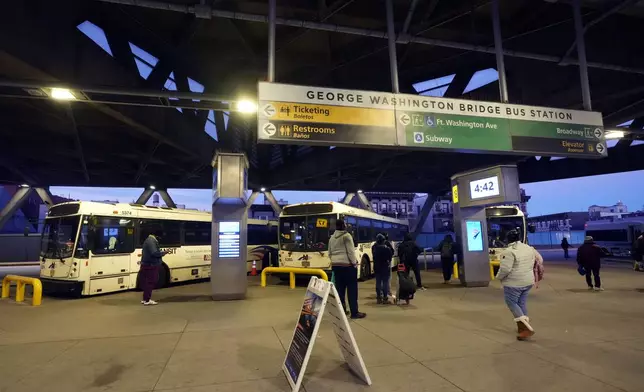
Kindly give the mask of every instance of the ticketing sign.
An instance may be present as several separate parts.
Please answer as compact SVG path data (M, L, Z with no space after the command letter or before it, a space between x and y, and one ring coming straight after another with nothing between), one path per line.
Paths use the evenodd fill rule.
M593 112L478 101L473 101L414 95L290 85L260 82L259 86L258 141L265 143L311 144L335 146L342 145L422 149L455 150L462 152L481 152L590 158L607 157L607 149L601 112Z
M218 254L219 258L236 258L240 257L240 221L232 221L230 222L219 222L218 243Z

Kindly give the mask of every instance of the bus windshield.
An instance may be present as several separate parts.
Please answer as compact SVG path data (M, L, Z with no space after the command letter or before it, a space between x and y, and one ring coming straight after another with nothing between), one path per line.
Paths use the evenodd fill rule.
M504 216L502 217L488 217L488 232L489 248L504 248L508 246L507 235L509 231L514 230L518 231L523 242L524 230L524 219L520 216Z
M41 242L41 257L48 258L68 258L72 256L75 242L79 226L80 216L69 216L71 217L50 218L45 220Z
M331 233L331 229L335 230L336 215L316 215L314 216L297 216L280 218L280 225L279 229L280 237L280 246L282 250L291 251L311 251L320 252L328 250L328 243Z

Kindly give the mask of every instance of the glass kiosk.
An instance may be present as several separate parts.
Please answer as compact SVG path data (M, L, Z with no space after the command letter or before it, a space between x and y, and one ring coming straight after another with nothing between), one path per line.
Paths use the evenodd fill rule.
M459 250L458 261L459 278L462 284L469 287L488 286L490 279L490 265L487 235L488 231L487 224L486 207L498 205L518 203L521 199L517 168L516 165L501 165L458 174L451 178L452 183L454 222L457 243L461 245Z

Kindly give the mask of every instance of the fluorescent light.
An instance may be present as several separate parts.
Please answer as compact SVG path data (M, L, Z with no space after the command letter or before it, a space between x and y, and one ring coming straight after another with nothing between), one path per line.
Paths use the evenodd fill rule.
M28 188L31 187L27 184L21 184L20 187L24 188Z
M361 190L356 191L359 193L363 193L363 191Z
M625 135L624 131L616 130L607 130L605 133L605 139L620 139L624 137Z
M260 188L260 192L266 192L266 188L265 187L261 187L263 188Z
M149 188L150 190L154 190L157 188L153 185L150 185Z
M236 102L236 107L237 111L244 113L255 113L257 110L257 105L255 102L248 100L240 100Z
M51 98L59 100L76 100L76 98L72 92L68 89L62 88L52 88L51 91Z

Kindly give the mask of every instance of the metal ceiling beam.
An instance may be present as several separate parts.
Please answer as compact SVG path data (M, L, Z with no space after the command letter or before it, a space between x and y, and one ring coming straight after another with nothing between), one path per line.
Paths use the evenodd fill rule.
M418 3L418 0L412 0L402 28L401 30L401 34L405 34L408 32L416 7ZM436 1L432 1L433 4Z
M277 17L275 21L279 25L355 35L381 39L388 39L387 33L382 31L346 26L295 19ZM396 39L396 44L419 44L471 51L495 55L495 49L491 47L461 42L428 38L416 36L401 36ZM138 6L146 8L165 10L194 14L196 10L194 6L183 5L147 0L143 2L139 0L94 0L102 2L125 5ZM263 23L268 23L268 17L263 15L213 9L210 13L212 17ZM521 58L560 64L561 57L557 56L503 49L504 56ZM628 67L597 62L589 62L588 66L593 68L644 75L644 68ZM578 65L578 61L570 61L565 65Z
M634 5L641 0L622 0L621 2L606 11L591 21L587 23L583 29L583 36L594 26L610 16L621 11L626 8ZM560 65L566 65L568 61L570 55L574 49L577 45L577 40L574 40L563 56L562 55Z
M80 138L80 134L78 129L73 111L71 104L70 104L65 108L73 131L74 139L75 150L82 168L85 180L89 185L90 181L90 176L87 168L86 161L84 153L82 144Z

